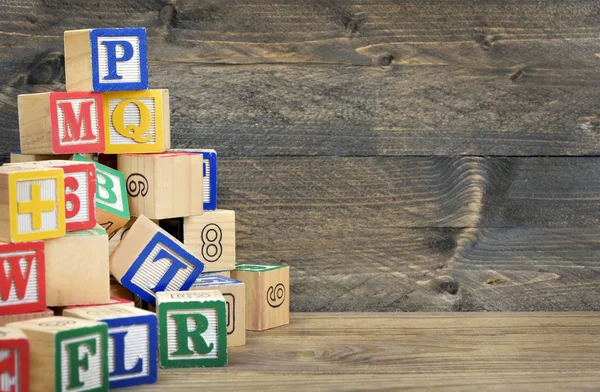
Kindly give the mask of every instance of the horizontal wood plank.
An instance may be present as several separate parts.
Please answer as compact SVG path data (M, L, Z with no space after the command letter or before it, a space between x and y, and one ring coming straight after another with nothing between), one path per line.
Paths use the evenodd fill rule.
M138 387L130 390L152 391L197 389L222 390L258 389L267 391L287 389L326 390L459 390L463 391L502 390L528 391L533 390L591 390L600 382L600 316L592 313L416 314L339 313L303 314L291 314L291 325L260 333L248 333L247 346L229 349L229 367L220 369L161 369L158 384Z

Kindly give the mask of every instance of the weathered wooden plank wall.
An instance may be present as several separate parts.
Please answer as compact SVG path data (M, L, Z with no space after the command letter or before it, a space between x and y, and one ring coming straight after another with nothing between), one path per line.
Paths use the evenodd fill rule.
M0 158L18 148L16 96L23 93L64 89L63 30L94 27L144 26L149 30L150 86L170 89L175 146L215 148L221 156L220 187L221 206L238 210L239 261L287 263L292 266L292 309L301 310L600 310L600 275L600 3L593 1L463 1L241 0L173 1L119 0L0 0Z

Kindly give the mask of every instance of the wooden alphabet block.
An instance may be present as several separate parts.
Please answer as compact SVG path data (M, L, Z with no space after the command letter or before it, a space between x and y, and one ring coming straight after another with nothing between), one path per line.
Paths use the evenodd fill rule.
M138 295L145 301L155 305L155 296L158 291L183 291L188 289L203 270L205 264L197 258L182 244L143 215L136 219L124 238L120 242L110 256L110 270L112 274L119 282L133 293Z
M108 391L108 329L105 323L66 317L51 317L7 324L7 327L21 329L29 339L30 353L30 365L33 370L30 375L30 388L31 392L62 391Z
M21 242L38 240L63 236L66 230L65 214L64 173L62 169L38 167L5 165L0 168L0 241L9 242Z
M188 216L183 218L160 220L159 224L162 228L171 233L178 238L191 250L193 254L205 263L204 272L231 270L235 269L236 257L235 224L235 212L230 210L223 210L219 209L214 211L205 211L202 215Z
M46 281L46 302L48 306L61 306L108 303L110 299L109 274L108 239L106 231L99 225L92 229L67 233L64 237L49 240L45 241Z
M40 241L35 242L15 243L0 243L0 316L24 313L40 312L46 310L45 277L45 266L44 243Z
M64 316L99 321L107 323L109 336L108 347L109 382L110 388L117 388L145 384L155 383L157 379L158 358L157 339L157 316L153 313L130 306L115 305L100 307L82 307L74 309L68 309L63 312Z
M94 163L96 170L96 190L95 194L96 220L107 232L110 237L129 221L130 217L129 206L126 193L125 180L123 173L76 154L73 159L78 162Z
M203 201L199 196L203 194L203 182L198 173L202 173L203 160L201 155L186 153L172 153L168 152L160 154L124 154L118 156L118 170L122 172L126 178L126 182L129 199L130 212L132 216L144 215L151 219L160 219L202 214L203 210Z
M159 348L160 366L164 368L205 367L227 366L227 342L226 309L225 300L219 291L214 290L206 291L170 292L157 293L157 312L159 324Z
M0 316L0 326L5 326L6 324L15 322L36 319L49 317L54 316L54 312L50 309L45 308L43 311L27 313L23 313L3 316Z
M204 189L203 194L204 210L208 211L217 210L217 154L215 150L193 149L173 149L172 151L196 153L203 155L203 175Z
M72 154L51 155L47 154L48 155L38 154L23 154L19 152L10 152L10 164L17 163L34 162L38 161L59 160L69 160L72 158Z
M65 31L64 38L66 85L67 91L94 91L98 92L132 90L144 90L148 88L147 39L145 28L103 28L95 29Z
M223 296L226 302L227 347L244 346L246 333L245 328L245 286L243 282L233 279L217 275L209 275L201 274L199 278L194 283L189 291L204 290L219 290Z
M107 93L103 93L105 129L106 154L139 153L158 153L166 151L170 148L170 126L169 95L168 90L145 90L143 91L126 91Z
M21 331L14 328L0 327L0 390L4 391L25 392L29 392L29 377L30 371L29 342L26 335Z
M74 305L68 306L63 309L71 309L84 308L94 307L117 306L127 306L134 307L135 305L133 301L127 299L111 296L108 303L96 304Z
M82 93L48 92L50 93L24 94L18 96L18 106L21 152L25 154L66 154L103 152L105 148L104 120L102 94L96 93Z
M261 331L288 324L289 322L289 267L276 265L238 264L232 274L232 278L243 281L246 285L246 330Z

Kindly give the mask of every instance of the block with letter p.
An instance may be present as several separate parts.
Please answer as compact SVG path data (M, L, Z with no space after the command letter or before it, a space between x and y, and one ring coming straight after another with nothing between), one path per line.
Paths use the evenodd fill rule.
M44 392L50 390L57 391L108 391L108 329L105 323L65 317L50 317L6 324L11 328L17 328L24 332L28 339L30 348L31 368L35 370L30 373L30 391Z
M197 258L180 242L143 215L138 217L121 241L110 255L110 270L113 276L125 287L145 301L154 306L156 293L163 291L181 291L188 290L204 268L204 263Z
M64 92L49 92L51 93L23 94L18 96L18 107L21 150L22 154L59 154L92 153L103 152L105 148L104 117L102 95L98 93Z
M27 337L23 332L15 328L0 327L0 390L4 391L19 392L29 392L29 375L30 371L29 344Z
M9 242L22 242L52 238L63 236L66 232L65 211L64 174L63 169L56 168L34 167L29 165L17 166L8 165L0 167L0 241Z
M147 36L145 28L102 28L96 29L65 31L64 38L66 85L67 91L93 91L98 92L132 90L143 90L148 88Z
M104 110L106 154L139 153L157 153L167 151L170 147L170 119L168 90L161 90L127 91L103 93Z

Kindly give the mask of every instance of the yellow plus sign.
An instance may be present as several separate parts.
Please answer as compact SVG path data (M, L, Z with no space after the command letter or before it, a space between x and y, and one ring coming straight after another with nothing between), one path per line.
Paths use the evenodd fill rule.
M55 209L55 200L41 200L41 184L31 184L31 200L29 201L18 202L18 213L23 214L30 213L32 216L32 228L36 230L42 228L42 213L52 211Z

